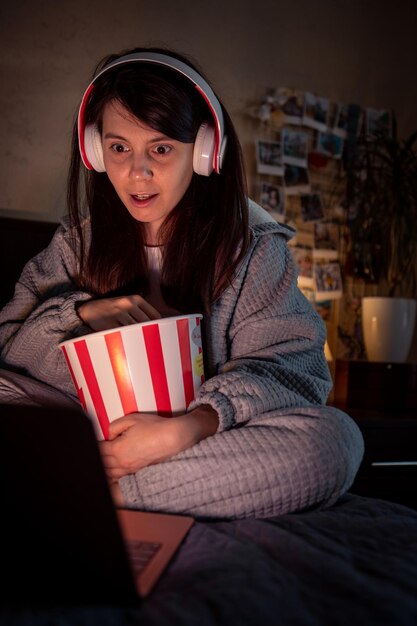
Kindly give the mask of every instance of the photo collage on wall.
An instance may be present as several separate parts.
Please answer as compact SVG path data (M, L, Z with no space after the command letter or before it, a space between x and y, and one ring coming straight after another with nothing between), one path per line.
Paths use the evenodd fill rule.
M296 237L289 243L298 268L298 283L305 295L319 308L323 304L325 318L328 301L342 298L343 288L340 262L341 224L344 220L343 209L339 206L330 206L324 202L323 175L319 184L315 175L315 167L325 168L329 162L340 165L348 132L371 136L378 132L391 132L391 115L389 111L376 109L363 109L357 106L331 102L328 98L318 96L310 92L282 88L274 91L261 105L253 110L251 115L261 121L261 131L255 141L257 178L256 183L256 199L278 222L289 223L296 228ZM294 216L294 205L297 209Z

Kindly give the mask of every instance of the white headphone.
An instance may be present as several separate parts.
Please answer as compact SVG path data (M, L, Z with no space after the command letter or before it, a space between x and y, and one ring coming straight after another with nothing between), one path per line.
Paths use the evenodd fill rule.
M101 172L105 172L101 137L96 124L85 124L85 110L91 93L98 77L112 68L125 63L140 62L153 63L174 69L190 80L205 100L213 116L213 122L205 122L201 124L196 136L193 155L193 169L197 174L208 176L214 171L220 173L227 140L225 134L223 114L220 103L209 85L194 69L177 59L165 54L149 52L134 53L123 56L105 66L94 78L83 95L78 115L78 140L82 160L87 169Z

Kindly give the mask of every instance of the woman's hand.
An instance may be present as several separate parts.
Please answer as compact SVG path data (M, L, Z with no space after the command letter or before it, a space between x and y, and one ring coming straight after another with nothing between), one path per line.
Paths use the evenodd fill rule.
M99 331L113 328L161 318L161 314L141 296L135 294L127 296L90 300L84 302L78 306L77 313L84 323L91 327L95 331Z
M134 413L115 420L109 426L109 440L100 442L100 449L108 477L112 482L125 475L133 473L149 465L161 462L194 445L206 437L216 433L218 425L218 414L210 406L204 405L189 413L172 418L167 418L149 414Z

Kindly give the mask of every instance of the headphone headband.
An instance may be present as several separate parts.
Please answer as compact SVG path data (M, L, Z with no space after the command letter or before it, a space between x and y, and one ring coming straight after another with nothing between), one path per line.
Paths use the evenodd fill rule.
M78 135L80 152L84 165L89 169L94 169L86 153L85 144L85 110L96 80L103 74L109 70L120 65L138 62L153 63L164 66L175 70L190 80L205 100L212 114L214 122L214 133L215 139L214 144L213 163L213 167L216 172L220 174L221 162L225 146L224 123L223 112L219 101L210 86L201 75L188 65L181 61L166 54L151 52L140 52L125 55L111 62L96 74L86 89L81 102L78 115Z

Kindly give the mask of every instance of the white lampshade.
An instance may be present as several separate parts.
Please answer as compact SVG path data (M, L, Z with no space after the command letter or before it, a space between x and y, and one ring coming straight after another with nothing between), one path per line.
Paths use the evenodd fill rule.
M331 352L330 348L328 344L328 341L326 340L324 348L325 357L328 362L332 362L333 360L333 356Z

